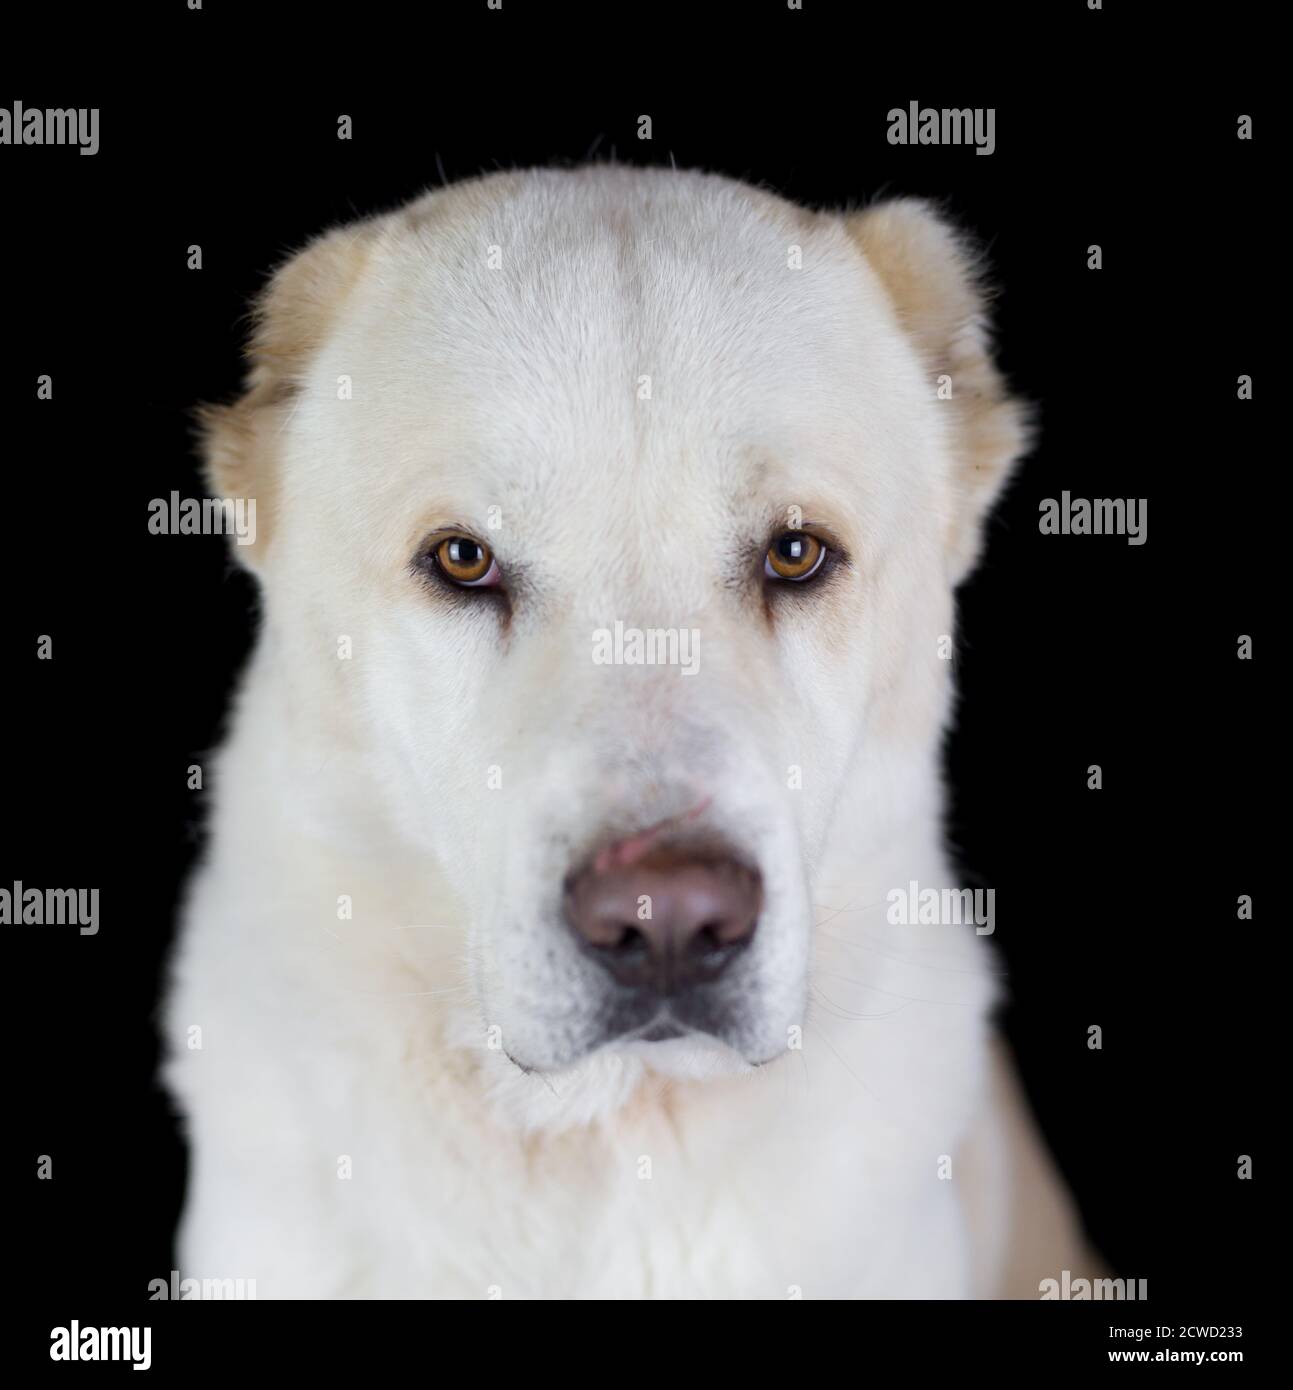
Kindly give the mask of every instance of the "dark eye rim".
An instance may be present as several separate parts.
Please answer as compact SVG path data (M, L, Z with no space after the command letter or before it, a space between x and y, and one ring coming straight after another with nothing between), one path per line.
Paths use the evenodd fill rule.
M850 557L838 538L827 528L810 523L795 528L779 527L770 534L760 554L761 577L767 589L779 589L814 587L840 567L851 565ZM498 566L498 558L493 547L465 526L445 526L428 535L421 544L412 567L419 575L430 576L442 587L457 595L472 594L506 597L507 587L501 576L498 584L486 585L479 581L464 581L454 578L445 571L438 557L439 550L446 541L458 538L472 541L490 555L492 567ZM767 573L768 553L777 541L788 535L806 535L817 541L823 551L815 568L802 577L795 578Z
M843 564L849 563L848 556L838 539L826 528L810 523L796 527L779 527L769 537L761 555L760 566L763 580L766 586L772 589L803 587L813 587ZM805 575L796 578L769 573L770 563L768 557L774 545L784 537L802 535L810 537L820 545L822 553L815 567Z
M494 547L474 533L471 528L463 526L447 526L438 529L423 540L413 563L414 571L457 595L499 595L506 589L501 576L501 568ZM456 578L446 571L439 557L439 551L445 543L455 539L471 541L489 555L491 563L480 580L467 581ZM500 580L496 583L486 585L483 581L496 566L500 571Z

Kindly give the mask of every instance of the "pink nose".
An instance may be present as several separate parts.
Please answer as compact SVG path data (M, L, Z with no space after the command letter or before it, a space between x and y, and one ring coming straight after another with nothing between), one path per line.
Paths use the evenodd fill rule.
M716 978L749 943L754 933L762 903L760 875L725 856L707 857L683 849L651 851L629 864L616 864L614 856L601 855L567 882L566 905L569 920L585 946L620 984L667 994Z

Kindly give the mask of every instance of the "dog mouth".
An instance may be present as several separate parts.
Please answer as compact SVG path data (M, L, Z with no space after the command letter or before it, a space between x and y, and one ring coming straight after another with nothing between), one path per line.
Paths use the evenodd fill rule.
M677 1022L666 1015L660 1015L647 1023L621 1032L601 1044L601 1048L637 1047L642 1044L665 1044L689 1038L699 1043L716 1043L720 1041L711 1035ZM542 1075L546 1069L522 1061L504 1048L504 1055L525 1075ZM569 1064L581 1063L600 1049L594 1047Z
M635 1035L630 1035L633 1040L650 1043L669 1041L686 1036L690 1031L667 1017L653 1021Z
M601 1045L615 1047L672 1043L685 1039L699 1046L727 1046L725 1019L703 1012L692 1018L688 1000L681 1000L676 1008L672 1003L661 1006L659 1002L651 1010L630 1007L618 1013L609 1023L602 1037Z

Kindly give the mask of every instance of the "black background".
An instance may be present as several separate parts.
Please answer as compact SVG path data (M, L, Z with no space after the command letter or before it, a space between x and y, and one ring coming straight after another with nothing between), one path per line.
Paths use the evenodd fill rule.
M692 23L652 8L629 39L606 13L568 24L509 2L503 18L474 5L419 29L355 10L328 35L326 15L299 10L302 43L326 40L332 66L264 64L253 10L168 7L145 25L154 57L133 72L101 65L84 81L18 78L0 101L101 107L101 152L0 146L5 307L0 394L5 444L6 819L0 882L101 887L101 933L5 926L5 1053L15 1127L3 1153L23 1268L38 1287L68 1281L132 1301L174 1265L170 1241L184 1186L184 1151L155 1077L155 1008L179 890L200 844L204 808L185 776L218 739L230 686L253 632L255 594L216 538L151 536L145 529L150 498L200 492L189 419L195 404L235 394L247 303L277 260L323 228L485 169L597 158L723 170L814 205L856 204L886 192L935 196L989 248L1002 362L1017 389L1040 406L1041 438L992 523L984 566L962 591L958 720L948 748L952 840L973 881L997 888L997 934L1013 997L1004 1019L1034 1105L1097 1243L1120 1274L1147 1279L1152 1298L1252 1292L1262 1212L1260 1069L1269 1064L1273 834L1260 796L1271 688L1257 602L1277 523L1256 426L1265 392L1257 336L1274 255L1262 190L1262 120L1252 87L1221 62L1196 85L1155 22L1073 6L1050 22L992 20L1009 41L992 68L962 58L958 36L928 19L942 64L922 57L919 21L901 40L768 4L730 21L704 55ZM888 145L886 111L909 103L995 107L997 151ZM1148 498L1148 542L1038 534L1038 501L1068 488L1075 496ZM420 78L388 78L371 54L346 53L352 28ZM1238 373L1257 376L1257 402L1236 401ZM1236 661L1237 634L1255 635L1257 661ZM1235 140L1238 113L1257 119L1257 141ZM1237 1155L1256 1155L1256 1181L1236 1180ZM1254 895L1256 923L1236 920L1238 894ZM54 660L35 660L38 635L53 636ZM36 1181L39 1154L53 1156L54 1181ZM1104 270L1086 269L1088 244L1104 247ZM39 374L53 375L53 400L35 399ZM336 140L340 113L354 118L354 140ZM1104 790L1086 789L1090 763L1103 766ZM191 243L203 246L204 269L185 268ZM642 113L653 116L653 141L635 138ZM1103 1027L1103 1051L1087 1050L1089 1025Z

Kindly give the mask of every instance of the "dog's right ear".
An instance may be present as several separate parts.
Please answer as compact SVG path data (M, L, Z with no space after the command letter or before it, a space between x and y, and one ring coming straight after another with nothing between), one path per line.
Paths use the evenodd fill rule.
M957 584L972 570L982 545L985 519L1017 462L1031 445L1031 414L1027 405L1012 394L995 363L978 255L936 208L918 199L899 198L848 216L846 227L883 286L925 366L932 391L935 379L945 376L953 391L947 402L954 453L953 500L946 538L949 576Z
M326 233L279 267L255 305L253 330L247 349L248 368L243 396L231 405L201 407L198 419L208 489L216 498L256 500L255 541L232 547L252 570L259 569L274 527L277 490L277 450L283 423L304 383L307 368L324 341L340 307L357 280L371 250L375 232L371 224L361 223Z

